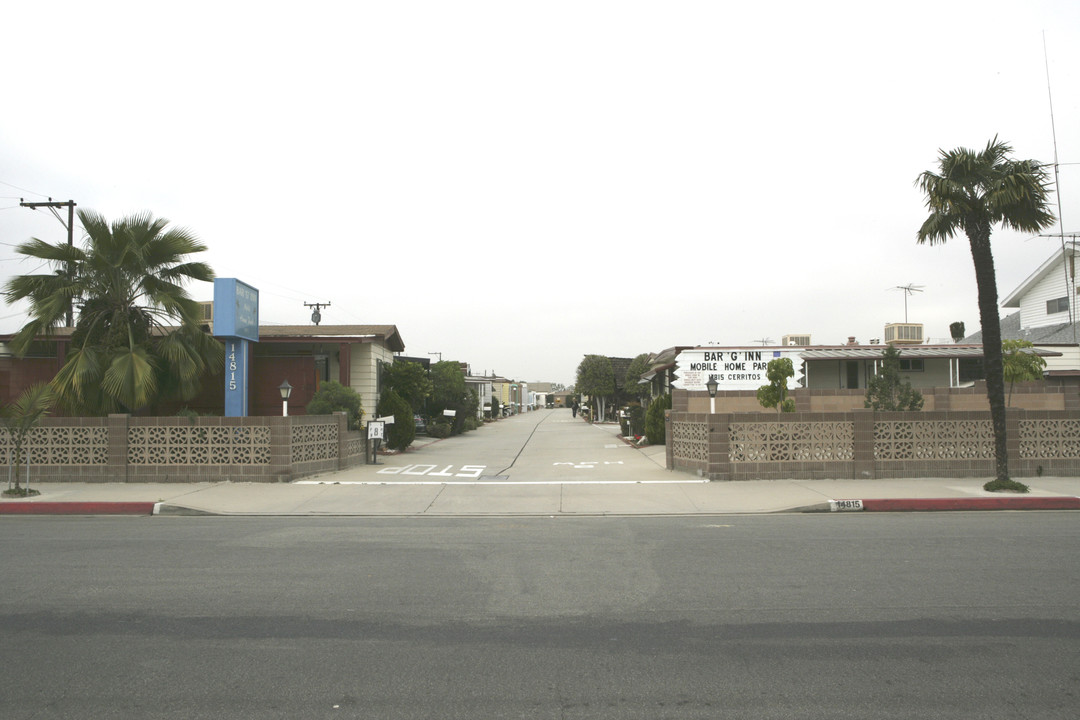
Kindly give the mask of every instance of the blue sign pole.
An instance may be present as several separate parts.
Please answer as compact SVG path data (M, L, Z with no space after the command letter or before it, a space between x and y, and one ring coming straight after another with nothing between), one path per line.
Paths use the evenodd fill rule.
M248 340L237 338L229 338L225 341L226 349L225 399L225 417L248 417L248 372L250 345Z
M234 278L217 278L214 282L214 335L223 339L226 347L225 382L225 416L230 417L246 417L248 413L248 371L250 364L250 342L258 342L259 295L258 290Z

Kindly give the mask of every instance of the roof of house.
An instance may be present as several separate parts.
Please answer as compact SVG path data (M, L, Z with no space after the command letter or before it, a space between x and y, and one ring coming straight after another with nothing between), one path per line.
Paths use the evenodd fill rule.
M382 339L392 352L404 352L405 346L395 325L274 325L272 326L260 326L259 331L260 340L295 341L304 341L333 340L337 341Z
M1025 328L1021 327L1021 312L1015 312L1001 320L1001 334L1003 340L1024 340L1037 345L1075 345L1080 334L1080 323L1061 323L1043 326ZM982 335L981 330L965 338L965 342L981 343Z

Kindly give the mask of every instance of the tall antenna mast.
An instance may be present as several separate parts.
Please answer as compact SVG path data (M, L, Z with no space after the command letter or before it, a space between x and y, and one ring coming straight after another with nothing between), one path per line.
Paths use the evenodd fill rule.
M1068 304L1069 320L1073 335L1074 344L1077 343L1077 332L1074 314L1075 296L1071 296L1070 285L1069 259L1066 255L1066 249L1064 235L1064 225L1062 215L1062 204L1059 171L1059 164L1056 134L1056 125L1054 115L1046 38L1043 30L1044 63L1047 80L1048 97L1054 153L1053 163L1058 212L1058 220L1063 262L1065 267L1066 295L1069 299ZM1075 276L1072 280L1075 287Z
M915 292L923 292L924 286L910 283L908 285L900 286L896 286L891 289L895 289L904 291L905 323L906 325L908 322L908 307L907 298Z

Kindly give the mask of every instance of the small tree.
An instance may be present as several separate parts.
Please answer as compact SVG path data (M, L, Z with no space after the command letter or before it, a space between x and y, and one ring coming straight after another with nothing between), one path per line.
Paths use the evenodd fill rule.
M596 355L586 355L578 367L575 388L579 394L588 395L594 407L599 403L599 413L593 413L590 419L594 421L598 418L603 421L605 399L615 393L615 379L610 359L604 356Z
M670 394L665 394L653 400L646 411L645 433L649 443L653 445L664 444L666 439L665 422L665 411L671 408L672 399Z
M1030 341L1018 340L1005 340L1002 344L1003 375L1005 381L1009 382L1009 389L1007 406L1011 406L1011 400L1014 384L1018 381L1043 380L1043 371L1046 366L1045 360L1033 352L1034 345Z
M392 364L385 366L382 374L383 386L385 390L392 390L409 404L415 414L424 407L424 402L432 393L433 386L426 370L418 363L407 361L396 360Z
M965 336L965 323L962 321L958 321L951 323L949 327L951 336L955 343L959 343Z
M20 468L21 462L26 453L26 443L30 433L50 411L55 398L52 386L47 383L40 383L27 388L18 399L0 410L0 414L8 439L8 461L14 465L14 487L9 489L5 494L23 496L31 493L28 489L24 491L20 484Z
M795 400L787 397L787 379L794 376L794 368L791 358L778 358L771 360L768 364L766 374L770 384L759 387L757 391L757 399L764 408L775 408L778 412L795 412Z
M647 383L640 384L641 376L649 370L649 353L643 353L633 358L626 372L623 383L624 391L628 397L643 401L651 394L651 385Z
M500 416L500 402L498 397L493 396L491 400L490 409L491 415L491 419L494 420L498 419Z
M412 406L393 390L385 390L377 406L377 417L383 417L391 415L395 418L392 424L387 425L387 445L388 449L404 451L415 439L415 425Z
M346 412L348 420L348 427L355 430L359 428L364 413L361 396L354 390L335 381L323 381L320 387L306 407L307 415L323 415L341 411Z
M900 378L900 352L891 345L884 350L881 370L869 380L865 400L864 407L876 410L893 411L916 411L922 409L924 401L922 394L912 388L909 382Z

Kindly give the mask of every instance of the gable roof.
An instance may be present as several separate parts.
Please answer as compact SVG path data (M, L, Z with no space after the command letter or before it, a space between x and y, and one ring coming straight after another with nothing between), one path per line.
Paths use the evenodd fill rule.
M1066 256L1073 257L1078 254L1075 242L1071 242L1059 248L1026 279L1003 300L1002 307L1019 308L1021 299L1025 295L1049 274L1058 268Z

